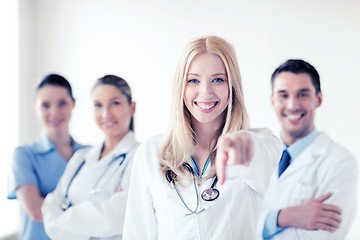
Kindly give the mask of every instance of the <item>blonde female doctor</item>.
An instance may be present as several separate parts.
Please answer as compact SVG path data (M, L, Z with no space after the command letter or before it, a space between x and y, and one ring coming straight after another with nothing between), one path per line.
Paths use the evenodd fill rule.
M107 75L98 80L92 90L92 96L94 107L94 118L98 126L105 134L105 141L95 147L77 152L70 161L55 191L47 196L42 207L45 229L51 239L79 240L84 239L121 239L127 196L130 175L134 154L139 144L134 138L133 127L133 116L135 112L135 104L132 100L130 88L126 81L114 75Z
M166 136L154 136L139 147L134 163L129 192L124 228L124 240L143 239L247 239L255 239L256 222L259 212L259 206L271 175L280 157L281 149L279 141L267 130L250 130L248 124L248 117L244 104L240 75L235 52L230 44L220 37L211 36L194 39L185 47L177 68L173 85L172 118L170 130Z

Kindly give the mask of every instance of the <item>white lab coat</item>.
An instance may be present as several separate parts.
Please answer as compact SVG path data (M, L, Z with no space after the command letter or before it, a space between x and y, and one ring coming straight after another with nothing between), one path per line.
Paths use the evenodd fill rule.
M333 233L327 231L319 230L310 231L292 227L287 228L271 239L281 240L302 240L306 239L319 240L344 240L354 218L356 211L357 183L358 169L357 162L353 155L343 147L337 144L324 133L322 131L311 145L304 150L291 164L282 175L278 179L278 166L274 172L262 204L262 210L259 219L257 230L257 239L262 239L262 232L266 217L269 211L276 210L291 206L296 206L327 193L332 191L332 196L324 202L339 206L342 210L342 222L340 228Z
M255 238L255 232L260 204L272 173L278 162L281 152L281 143L269 130L263 129L256 133L249 132L255 144L255 150L252 162L249 167L238 165L227 167L227 178L225 184L215 186L221 193L215 201L205 202L200 198L200 205L198 210L207 209L201 213L185 216L189 212L183 204L176 192L162 174L159 165L159 148L162 143L162 136L155 136L140 146L135 158L129 192L129 196L125 219L123 240L132 240L158 239L162 240L175 239L183 240L190 239L213 240L224 239L228 240L237 239L251 240ZM197 201L192 178L182 180L177 186L182 196L191 209L195 209ZM199 195L213 183L212 178L198 185Z
M130 176L134 156L139 143L135 141L133 132L129 132L110 153L100 160L99 158L103 144L95 147L77 151L70 160L54 192L47 195L42 207L42 211L45 229L50 238L55 240L60 239L64 240L101 239L121 239L122 235L124 217L127 199ZM64 212L61 208L61 204L65 202L65 193L71 179L85 158L85 163L76 176L70 186L68 194L68 198L73 205ZM120 166L121 158L109 165L110 161L115 157L126 152L126 157L122 165ZM115 192L118 186L122 186L123 190L119 192ZM97 192L92 194L95 184Z

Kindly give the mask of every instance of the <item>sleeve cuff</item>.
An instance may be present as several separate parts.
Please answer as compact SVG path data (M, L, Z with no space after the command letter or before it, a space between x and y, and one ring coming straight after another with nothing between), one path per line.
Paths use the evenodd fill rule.
M280 210L276 210L269 212L267 216L266 217L262 235L264 239L269 239L271 238L285 229L286 228L279 227L277 224L277 220Z

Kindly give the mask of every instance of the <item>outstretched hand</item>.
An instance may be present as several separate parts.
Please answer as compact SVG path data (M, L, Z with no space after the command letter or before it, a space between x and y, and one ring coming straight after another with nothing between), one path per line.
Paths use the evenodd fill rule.
M278 226L283 227L291 226L307 230L313 230L320 229L332 232L336 231L340 227L342 210L338 206L330 204L322 203L326 200L331 196L331 192L326 194L319 197L308 201L300 205L293 207L286 208L281 210L278 217Z
M254 144L250 134L244 131L239 131L237 132L230 133L220 136L218 142L218 146L216 159L215 164L216 162L216 173L220 184L224 183L226 178L225 169L226 171L226 166L230 165L241 164L239 165L249 166L251 162L253 156L254 150Z

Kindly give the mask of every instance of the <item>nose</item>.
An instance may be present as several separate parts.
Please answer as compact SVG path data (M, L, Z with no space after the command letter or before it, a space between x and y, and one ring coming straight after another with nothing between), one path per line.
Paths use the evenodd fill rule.
M109 114L109 110L111 110L107 107L105 107L102 109L101 116L104 120L105 119L107 118Z
M50 111L50 116L53 118L57 116L60 110L57 106L52 106L51 108L50 106L50 110L49 113Z
M103 118L107 118L106 117L108 113L108 109L107 108L103 108L101 113L101 117Z
M287 109L290 110L294 111L297 110L297 109L299 105L298 99L295 97L292 96L288 98L287 105Z
M211 95L212 91L212 89L211 84L207 81L202 81L200 85L200 95L205 97Z

